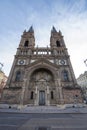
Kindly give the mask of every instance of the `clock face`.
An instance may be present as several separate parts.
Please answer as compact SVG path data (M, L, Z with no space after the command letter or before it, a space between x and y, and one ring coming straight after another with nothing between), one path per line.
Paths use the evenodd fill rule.
M59 64L62 65L66 65L66 60L62 59L60 61L59 59Z
M20 60L19 62L20 64L24 64L24 60Z
M65 60L61 60L60 63L63 65L65 65Z
M18 60L18 64L21 65L25 65L25 60Z

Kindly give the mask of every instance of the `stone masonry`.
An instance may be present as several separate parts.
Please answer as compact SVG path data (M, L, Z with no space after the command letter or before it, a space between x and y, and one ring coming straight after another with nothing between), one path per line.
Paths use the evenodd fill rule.
M48 106L54 105L65 104L78 103L82 103L82 99L81 90L79 86L77 84L75 76L73 70L70 60L70 57L67 50L61 31L57 32L57 31L54 26L51 31L50 43L50 47L35 47L35 40L33 27L30 27L29 31L24 30L18 49L17 47L17 52L14 58L14 60L9 76L6 86L2 94L2 98L1 102L3 103L16 104L20 104L37 105L35 106L44 105L50 105Z

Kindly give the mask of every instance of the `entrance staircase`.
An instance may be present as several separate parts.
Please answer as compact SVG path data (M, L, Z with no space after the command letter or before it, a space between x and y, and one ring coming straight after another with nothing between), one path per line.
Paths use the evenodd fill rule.
M26 107L22 108L22 111L25 111L31 113L56 113L60 111L65 109L65 107L63 106L24 106Z

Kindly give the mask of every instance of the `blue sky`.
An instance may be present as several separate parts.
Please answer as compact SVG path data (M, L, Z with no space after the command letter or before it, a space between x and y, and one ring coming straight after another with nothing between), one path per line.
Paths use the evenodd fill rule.
M77 77L87 69L84 63L84 60L87 59L87 0L31 0L4 0L0 1L0 62L4 63L3 71L5 72L8 77L9 73L13 62L14 56L16 53L16 48L18 47L20 40L22 34L25 29L28 30L31 25L33 25L35 33L35 38L36 45L41 46L46 46L50 44L50 32L53 25L55 26L57 30L61 30L64 37L65 43L68 49L68 51L71 57L71 61L76 77Z

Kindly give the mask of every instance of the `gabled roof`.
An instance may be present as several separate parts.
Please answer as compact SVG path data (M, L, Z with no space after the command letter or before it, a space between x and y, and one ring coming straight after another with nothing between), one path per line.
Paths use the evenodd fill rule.
M60 67L58 66L50 61L51 60L47 60L43 58L39 59L35 61L32 63L31 62L29 66L26 67L31 67L31 68L36 66L40 66L40 68L46 66L51 66L49 67L56 69L54 68L58 69Z

